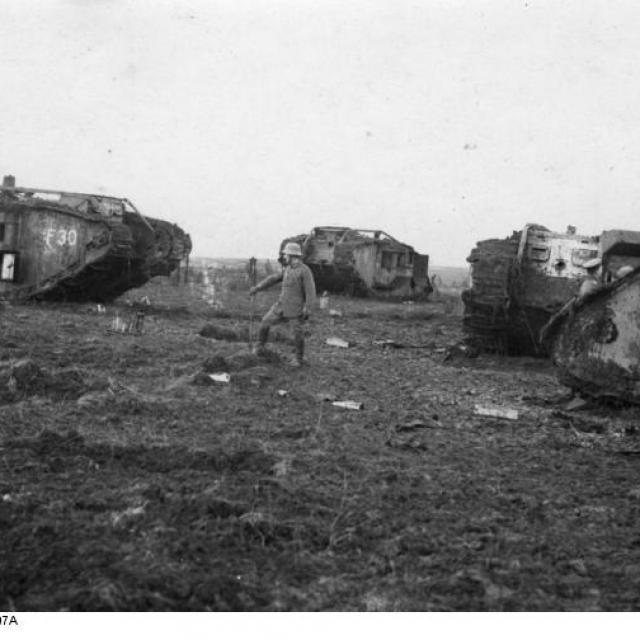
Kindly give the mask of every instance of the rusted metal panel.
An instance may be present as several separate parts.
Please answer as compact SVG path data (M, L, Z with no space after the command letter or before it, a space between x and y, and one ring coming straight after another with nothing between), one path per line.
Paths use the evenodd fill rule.
M360 276L367 287L371 288L375 285L376 273L378 270L378 253L374 245L367 245L359 247L354 247L352 250L355 270Z
M532 270L552 279L574 279L585 275L584 263L598 255L599 251L599 238L595 236L585 236L552 232L537 225L528 225L523 232L518 257L519 262Z
M80 225L80 220L56 211L39 210L27 213L22 220L27 224L22 224L19 243L19 247L23 260L23 266L21 270L20 283L33 282L37 284L44 281L53 273L57 273L70 267L83 259L86 232L86 228Z

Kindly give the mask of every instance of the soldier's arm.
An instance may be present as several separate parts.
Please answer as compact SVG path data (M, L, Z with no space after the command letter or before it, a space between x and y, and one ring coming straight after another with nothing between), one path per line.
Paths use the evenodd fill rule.
M283 280L283 271L278 274L274 274L267 277L251 288L250 293L253 294L257 292L268 288Z

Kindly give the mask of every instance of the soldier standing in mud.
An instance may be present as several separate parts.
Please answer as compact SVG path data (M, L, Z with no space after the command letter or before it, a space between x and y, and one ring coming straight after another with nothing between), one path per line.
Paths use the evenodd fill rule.
M301 367L304 363L304 322L308 319L310 310L314 304L316 295L314 279L309 267L302 262L302 252L299 244L290 242L285 245L283 252L285 266L281 273L269 276L250 289L251 296L282 281L282 290L279 298L262 319L258 331L258 344L255 352L259 355L264 352L270 328L275 324L292 322L293 328L295 351L295 366Z

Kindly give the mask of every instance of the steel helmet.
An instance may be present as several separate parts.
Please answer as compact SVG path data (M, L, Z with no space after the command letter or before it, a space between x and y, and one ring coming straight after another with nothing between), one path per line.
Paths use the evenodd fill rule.
M285 255L296 256L302 257L302 252L301 248L299 244L294 242L289 242L284 246L283 252Z

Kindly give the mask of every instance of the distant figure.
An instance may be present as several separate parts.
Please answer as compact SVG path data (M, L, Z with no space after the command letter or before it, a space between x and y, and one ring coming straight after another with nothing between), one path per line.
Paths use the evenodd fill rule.
M249 281L252 286L255 286L257 279L257 259L254 257L250 257L247 267L247 273Z
M250 289L250 296L254 296L258 292L281 282L282 286L280 297L263 318L258 329L258 343L256 351L259 356L264 351L270 329L274 324L293 322L293 328L295 351L295 365L299 367L304 364L304 323L307 319L316 297L315 284L311 270L302 261L302 251L298 243L289 242L284 247L282 261L285 269L280 273L269 276Z
M577 230L575 226L569 225L568 225L566 230L566 234L569 235L575 235Z

